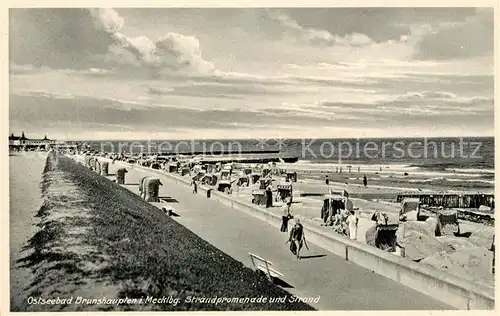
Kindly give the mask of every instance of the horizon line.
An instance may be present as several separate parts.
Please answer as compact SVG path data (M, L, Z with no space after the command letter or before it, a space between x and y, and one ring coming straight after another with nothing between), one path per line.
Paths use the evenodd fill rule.
M264 138L260 137L238 138L229 138L225 137L217 138L151 138L147 139L141 138L133 139L135 138L107 139L72 139L68 138L59 140L73 141L84 142L107 141L141 141L139 142L160 140L167 141L169 140L174 141L230 141L242 141L259 139L264 140L271 140L275 139L286 140L317 140L336 139L341 140L352 139L356 139L360 140L367 139L373 140L374 139L398 139L433 138L441 138L439 139L448 138L495 138L494 134L487 136L410 136L392 137L388 136L368 137L299 137L301 138L293 137L288 138L274 137L270 137Z

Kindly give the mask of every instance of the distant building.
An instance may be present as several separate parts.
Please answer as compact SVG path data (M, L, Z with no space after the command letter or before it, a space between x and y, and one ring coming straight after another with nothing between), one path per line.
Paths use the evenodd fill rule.
M17 136L16 136L12 133L9 137L9 147L21 146L21 137Z
M33 139L27 138L24 132L22 132L21 136L16 136L12 133L9 137L9 150L39 150L62 149L76 149L76 145L67 144L64 142L59 142L55 140L50 139L45 135L43 139Z

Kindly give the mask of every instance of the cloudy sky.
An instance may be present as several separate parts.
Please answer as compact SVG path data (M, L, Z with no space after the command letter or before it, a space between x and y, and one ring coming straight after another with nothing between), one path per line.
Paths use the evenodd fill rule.
M207 9L121 9L10 9L10 130L18 134L22 129L28 134L46 133L53 138L78 139L97 139L301 137L360 137L494 135L493 41L493 10L486 8L381 8Z

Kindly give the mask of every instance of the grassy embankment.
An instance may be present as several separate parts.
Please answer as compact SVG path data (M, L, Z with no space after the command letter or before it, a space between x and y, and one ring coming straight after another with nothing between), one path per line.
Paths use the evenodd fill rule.
M158 298L171 296L180 300L176 307L172 304L96 305L26 305L25 311L164 310L313 310L309 305L302 303L225 303L217 305L202 303L185 303L186 297L226 297L230 298L261 297L273 298L286 296L290 299L291 294L269 282L264 278L205 241L129 191L96 174L68 158L49 154L42 181L42 192L44 202L38 214L40 230L30 240L26 248L30 254L19 261L32 270L36 278L26 291L26 296L49 298L79 296L87 298L145 298L151 296Z

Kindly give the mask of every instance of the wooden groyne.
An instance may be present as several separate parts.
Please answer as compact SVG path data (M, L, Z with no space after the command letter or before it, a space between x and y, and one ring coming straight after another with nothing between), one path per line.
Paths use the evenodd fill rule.
M472 209L450 209L457 211L458 219L465 220L470 222L481 223L479 224L494 226L495 222L494 213L490 213L482 212ZM429 213L435 214L440 210L434 207L424 208L423 215L429 215Z
M494 209L494 194L418 194L406 193L404 194L398 194L397 198L397 202L401 202L404 198L418 198L421 204L430 206L431 207L456 208L478 208L483 205Z

